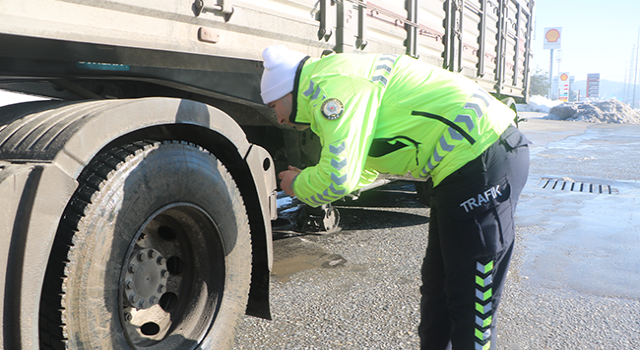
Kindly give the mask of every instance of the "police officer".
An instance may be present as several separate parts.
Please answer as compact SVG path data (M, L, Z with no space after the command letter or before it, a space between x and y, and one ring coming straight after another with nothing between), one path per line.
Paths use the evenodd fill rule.
M308 127L321 139L322 149L319 164L301 170L292 166L279 174L282 190L313 207L329 203L373 182L379 172L402 175L409 172L417 179L433 178L428 245L422 268L420 339L423 349L494 349L496 336L496 314L514 244L514 213L519 196L527 178L529 164L528 139L512 125L515 113L469 79L406 56L386 54L333 54L318 59L278 46L271 46L263 51L264 69L261 86L263 102L275 110L279 122L301 129Z

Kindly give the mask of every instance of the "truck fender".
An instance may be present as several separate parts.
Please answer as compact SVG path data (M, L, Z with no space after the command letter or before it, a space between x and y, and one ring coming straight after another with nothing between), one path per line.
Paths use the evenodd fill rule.
M276 217L275 167L267 151L248 142L243 131L231 117L214 107L194 101L171 98L145 98L126 100L105 100L76 103L64 102L36 102L0 108L0 197L3 203L0 213L0 267L6 278L0 279L1 313L3 318L0 336L3 348L38 348L38 317L42 285L51 248L62 213L78 185L76 179L94 156L107 146L132 135L151 137L173 137L171 128L177 126L185 128L180 136L186 141L194 142L214 153L222 140L232 147L225 147L223 159L237 160L229 168L245 200L249 217L254 250L252 281L248 313L270 319L268 296L269 274L272 264L271 228L270 221Z

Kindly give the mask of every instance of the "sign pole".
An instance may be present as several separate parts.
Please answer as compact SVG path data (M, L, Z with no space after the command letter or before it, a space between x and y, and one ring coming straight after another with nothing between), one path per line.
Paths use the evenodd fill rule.
M561 35L562 27L552 27L550 28L545 28L544 42L543 49L547 49L551 50L550 57L549 85L548 98L553 100L558 91L554 91L554 51L557 49L561 49Z
M550 65L549 78L549 82L548 99L552 100L553 82L553 71L554 53L554 49L550 49Z

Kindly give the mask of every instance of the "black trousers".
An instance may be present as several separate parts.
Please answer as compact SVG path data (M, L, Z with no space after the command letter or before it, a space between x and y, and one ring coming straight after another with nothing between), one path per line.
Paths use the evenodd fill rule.
M419 327L422 349L486 350L495 348L496 330L496 315L514 245L515 229L513 218L519 196L527 180L529 165L529 140L514 127L509 127L497 141L479 157L452 174L430 191L431 205L428 246L422 269L422 279L421 322Z

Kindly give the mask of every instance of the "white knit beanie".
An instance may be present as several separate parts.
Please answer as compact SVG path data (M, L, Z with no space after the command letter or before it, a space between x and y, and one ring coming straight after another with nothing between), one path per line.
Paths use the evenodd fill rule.
M267 104L279 99L289 93L293 91L294 81L299 62L307 56L300 52L289 50L286 46L274 45L266 48L262 54L264 62L264 70L261 82L261 95L264 103Z

